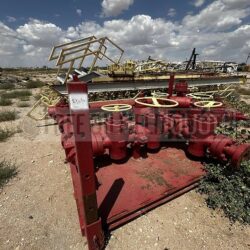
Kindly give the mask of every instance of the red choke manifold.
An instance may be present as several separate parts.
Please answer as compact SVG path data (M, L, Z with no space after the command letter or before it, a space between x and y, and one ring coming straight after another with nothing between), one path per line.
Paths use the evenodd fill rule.
M234 140L223 135L215 135L214 131L221 119L216 112L209 111L204 113L191 110L186 117L182 112L178 113L174 113L166 107L176 105L176 101L164 98L139 98L140 101L134 109L135 117L135 125L122 115L122 111L131 109L131 105L121 104L112 104L104 106L104 110L112 112L106 120L105 124L93 126L91 134L93 151L94 157L108 153L112 160L122 160L128 158L128 145L132 150L134 159L142 156L141 148L143 147L149 150L156 150L160 149L163 137L167 136L173 138L181 138L189 144L187 149L188 153L196 157L202 157L209 156L223 162L230 161L233 166L238 168L243 160L249 158L250 154L250 144L239 144ZM58 122L60 130L62 133L62 144L65 150L67 161L73 162L75 155L75 146L73 142L73 131L71 121L69 114L69 107L65 104L61 103L54 107L49 108L49 114ZM168 100L173 103L163 105L158 102ZM185 92L185 84L178 89L180 93ZM177 98L182 98L186 100L184 95ZM155 108L155 106L160 107L161 111ZM146 102L144 107L142 100ZM153 100L153 104L147 103Z

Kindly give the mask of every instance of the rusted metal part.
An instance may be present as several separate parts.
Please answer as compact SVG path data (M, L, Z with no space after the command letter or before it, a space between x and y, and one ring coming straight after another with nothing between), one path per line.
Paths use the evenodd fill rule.
M94 223L99 219L98 217L97 200L96 194L95 192L89 195L86 195L83 197L85 210L86 212L86 224L88 225Z

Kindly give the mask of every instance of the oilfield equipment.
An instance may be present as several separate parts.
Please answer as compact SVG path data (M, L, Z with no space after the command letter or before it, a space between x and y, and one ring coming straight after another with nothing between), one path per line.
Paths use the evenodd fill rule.
M105 232L112 230L181 195L197 186L206 173L202 163L192 158L200 159L211 158L224 163L230 162L230 168L239 169L242 161L250 158L250 144L242 144L224 135L215 135L215 129L222 121L241 120L249 120L245 115L227 107L223 102L223 97L232 91L232 84L238 84L243 80L238 76L227 76L204 74L182 74L148 75L122 74L112 77L112 73L105 75L93 71L96 61L104 58L108 50L107 41L116 47L122 56L123 51L108 38L97 39L95 36L54 47L50 59L56 60L60 70L63 63L70 63L70 68L63 79L51 86L51 99L46 99L48 108L48 115L57 122L61 135L61 143L70 167L81 232L87 239L89 249L103 249L105 245ZM90 68L83 74L78 72L87 54L91 54L95 58ZM198 88L212 85L214 89L201 92ZM119 60L114 63L113 69L120 71ZM74 70L72 65L80 58L79 68ZM88 47L92 44L97 44L98 50ZM68 50L73 56L71 60L67 58ZM131 62L130 70L136 66ZM75 52L79 54L80 47L82 54L75 56ZM195 87L198 91L190 92ZM57 48L62 52L55 52ZM220 90L222 84L224 88Z
M94 35L89 37L66 43L53 47L49 59L49 61L56 60L56 65L58 68L57 79L64 84L69 80L73 80L71 72L76 63L78 65L77 69L74 69L74 73L83 76L92 71L98 59L103 60L101 59L105 58L111 62L117 64L119 63L124 52L124 51L111 40L107 37L97 38ZM90 67L87 72L85 70L82 66L85 60L91 57L93 59ZM117 60L112 59L115 55L109 56L108 54L111 46L118 52L118 56ZM60 71L62 70L63 66L69 64L68 70L65 75L60 75Z

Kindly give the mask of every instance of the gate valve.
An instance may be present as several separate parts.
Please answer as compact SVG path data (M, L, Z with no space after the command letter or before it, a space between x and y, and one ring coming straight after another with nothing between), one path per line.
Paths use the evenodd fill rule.
M207 136L205 145L207 148L207 150L211 156L223 162L224 161L231 161L231 166L238 169L239 168L242 161L250 159L250 144L238 144L237 142L230 138L226 136L222 135L213 135L208 137Z
M222 102L214 101L197 101L199 102L194 102L194 106L197 107L201 108L208 109L220 107L224 104Z
M183 108L188 108L190 107L192 102L191 98L186 95L188 91L188 86L186 82L179 82L178 84L177 82L175 86L176 96L173 96L172 90L170 90L170 93L158 92L153 92L151 93L152 97L159 98L167 98L174 101L178 102L178 107ZM171 86L170 88L172 88Z
M135 99L135 103L136 103L143 106L154 108L168 108L177 107L179 103L177 101L165 98L153 97L140 97Z
M225 147L224 151L227 156L228 154L231 158L231 162L232 166L233 166L238 169L243 161L249 160L250 158L250 144L243 144L239 145L235 144L228 147Z
M106 128L103 126L93 126L92 129L91 137L92 139L92 145L94 157L95 156L103 155L105 151L105 149L110 147L111 146L111 142L109 137L107 136L106 132Z
M208 155L222 162L227 162L227 161L231 162L231 166L235 168L239 168L242 161L250 159L250 144L237 144L237 142L230 138L226 136L222 135L210 135L204 138L193 138L188 147L188 152L192 155L198 157L204 157L208 152Z
M173 136L182 137L188 137L190 134L189 121L190 120L184 117L180 114L175 114L172 116L174 120L174 125L172 131L171 131Z
M126 104L109 104L101 107L101 109L105 111L112 112L111 116L107 118L106 123L106 130L107 138L108 136L110 142L109 149L110 158L114 160L120 160L124 159L127 155L127 147L129 136L129 132L127 119L123 117L122 113L121 112L130 110L133 106Z
M150 113L145 116L145 126L149 132L148 135L148 140L147 145L148 149L155 150L159 148L160 146L160 138L162 134L165 129L163 126L164 118L164 116L160 115L159 110L155 110L155 113ZM135 101L138 104L146 107L157 108L170 108L178 106L178 102L170 99L158 97L148 97L136 98Z
M134 128L133 126L133 130L132 134L129 135L129 141L132 142L133 156L134 159L137 159L146 154L144 153L143 155L142 148L146 145L148 141L148 137L149 131L145 127L140 124L135 124Z
M187 94L187 97L189 97L196 100L212 100L213 98L213 96L205 93L201 93L197 92L199 93L191 93Z
M135 124L144 124L145 122L145 115L150 113L152 112L151 108L142 106L135 103L135 106L134 104L133 110L135 118Z
M129 141L132 142L143 144L147 143L148 139L148 130L143 126L139 124L136 124L133 128L133 130L129 137L130 138Z
M188 85L186 81L181 81L175 84L175 91L177 96L179 97L183 97L187 95L188 91Z
M191 118L192 132L192 136L198 137L199 138L203 138L208 136L209 135L214 134L215 128L216 128L218 124L218 120L216 116L210 113L204 113L206 114L194 115L192 120Z
M206 114L198 115L193 115L193 117L191 120L191 129L190 133L191 137L189 141L188 150L188 152L192 155L196 157L204 157L206 152L206 147L205 147L209 142L207 138L209 138L209 136L214 135L214 131L218 124L218 122L216 116L215 116L210 113L204 113Z
M75 146L73 138L73 127L70 120L69 116L63 116L65 117L61 117L59 121L59 126L61 133L61 143L65 151L66 159L67 162L70 162L74 164L75 160L76 151L75 150Z
M163 117L158 114L150 113L151 114L147 114L145 118L145 128L147 129L148 135L147 133L148 140L147 145L148 149L154 150L159 148L160 146L160 139L163 132Z
M174 125L174 118L171 116L173 115L167 114L165 116L164 114L163 128L164 126L163 131L164 135L171 133L172 129L173 131Z

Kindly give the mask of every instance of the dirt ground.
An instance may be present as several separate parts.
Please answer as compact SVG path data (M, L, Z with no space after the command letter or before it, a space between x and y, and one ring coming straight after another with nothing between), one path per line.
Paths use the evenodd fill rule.
M19 112L19 120L2 124L0 126L19 126L24 132L16 134L5 142L0 143L0 158L16 162L18 169L18 175L9 182L0 192L0 250L14 249L18 250L27 249L66 249L87 249L86 240L81 236L80 232L69 167L64 161L64 152L60 144L60 135L52 120L47 121L45 127L43 122L35 122L24 116L30 108L16 108ZM230 224L229 220L219 211L213 211L207 207L202 196L198 194L194 190L172 201L161 206L112 232L108 245L106 249L155 249L164 250L237 249L250 249L250 227L237 224Z

